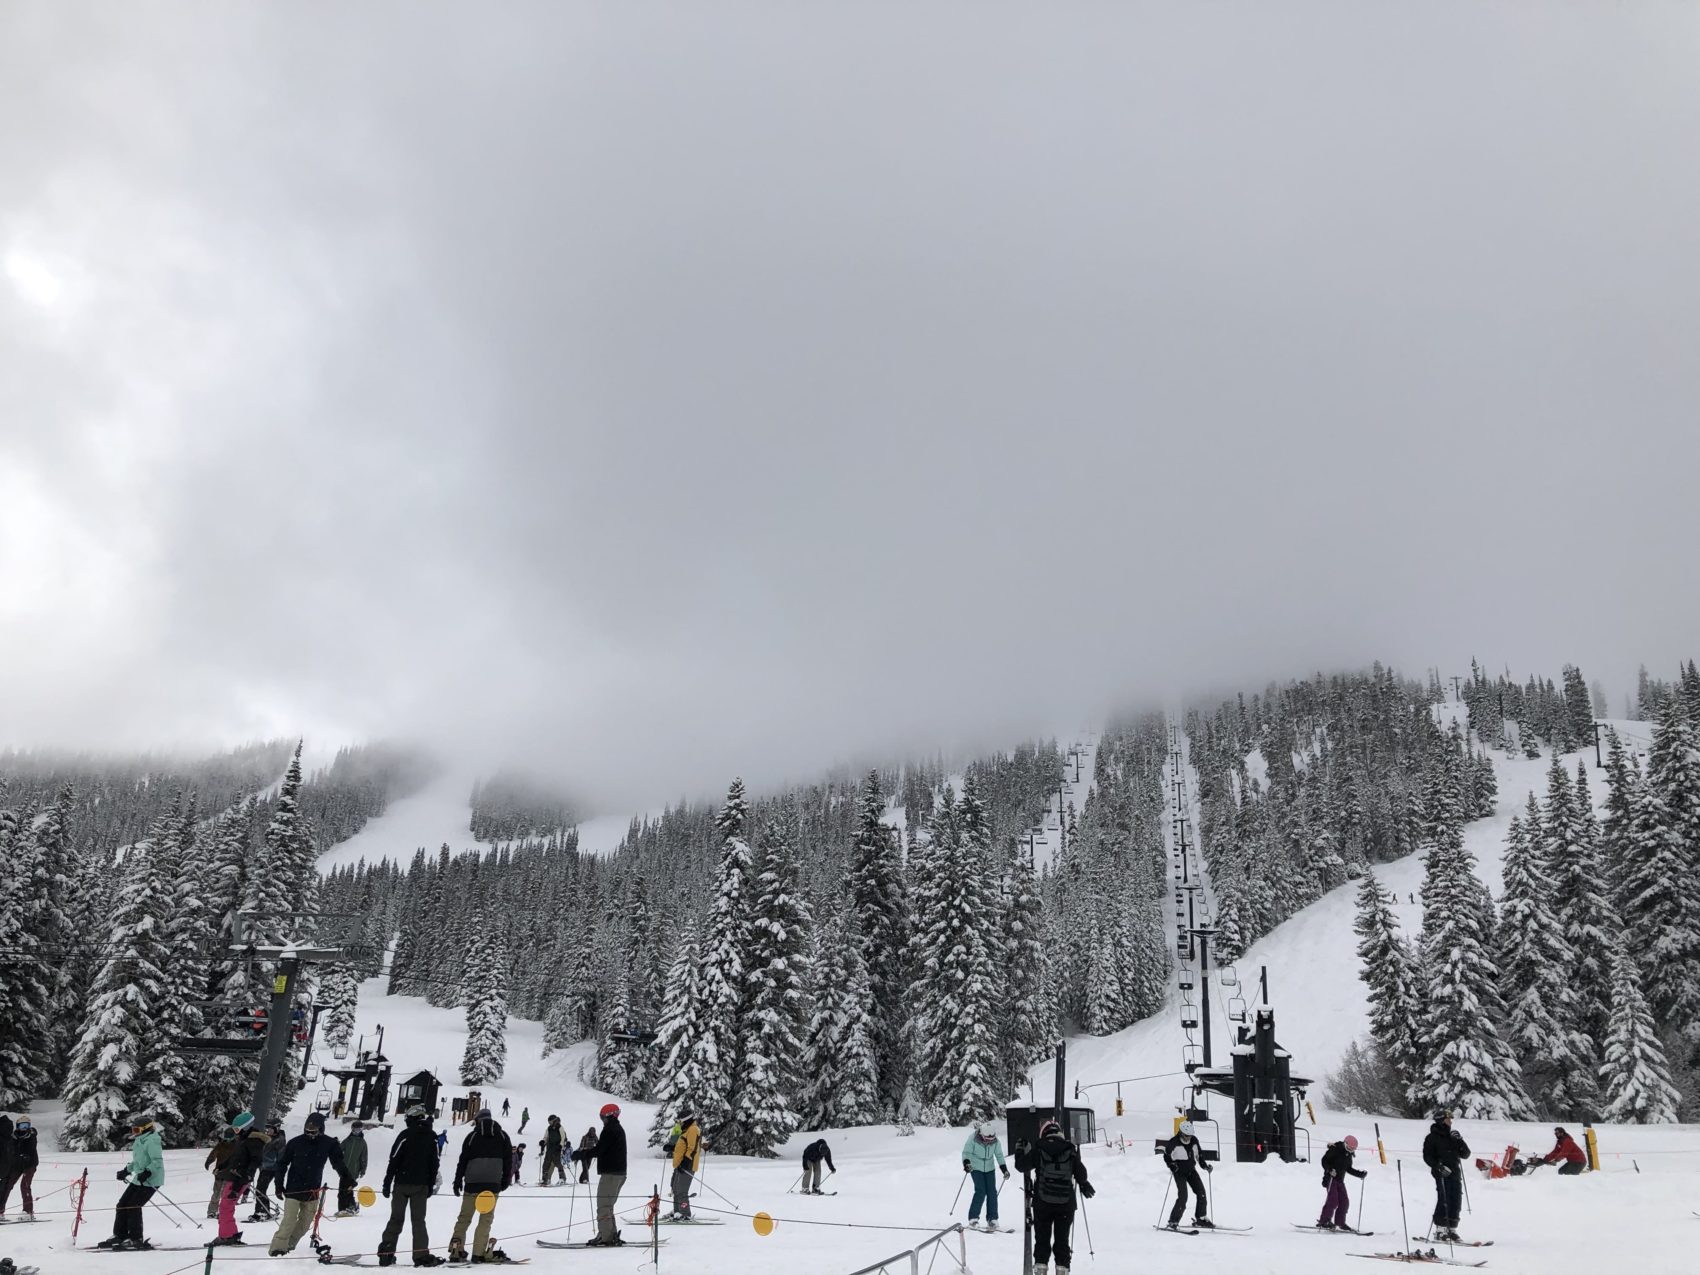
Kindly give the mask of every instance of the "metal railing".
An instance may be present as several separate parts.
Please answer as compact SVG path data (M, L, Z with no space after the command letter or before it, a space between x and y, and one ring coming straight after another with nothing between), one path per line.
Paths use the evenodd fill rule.
M851 1275L904 1275L920 1275L922 1254L930 1249L934 1250L933 1261L941 1252L955 1264L954 1268L964 1275L969 1275L966 1257L965 1230L963 1224L958 1223L922 1241L913 1248L851 1273ZM957 1253L952 1253L946 1245L953 1234L957 1240Z

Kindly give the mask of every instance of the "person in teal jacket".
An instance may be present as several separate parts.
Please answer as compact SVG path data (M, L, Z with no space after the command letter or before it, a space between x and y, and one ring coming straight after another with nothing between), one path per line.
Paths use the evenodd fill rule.
M101 1248L146 1250L153 1246L144 1237L143 1212L148 1202L164 1183L164 1168L160 1133L148 1113L136 1113L129 1117L133 1139L129 1166L117 1171L117 1179L128 1183L116 1207L113 1235L96 1246Z
M1009 1173L995 1124L985 1120L972 1128L962 1151L963 1170L972 1177L975 1188L969 1211L969 1225L976 1228L983 1202L986 1210L986 1230L998 1230L998 1189L996 1172L1000 1170L1007 1181Z

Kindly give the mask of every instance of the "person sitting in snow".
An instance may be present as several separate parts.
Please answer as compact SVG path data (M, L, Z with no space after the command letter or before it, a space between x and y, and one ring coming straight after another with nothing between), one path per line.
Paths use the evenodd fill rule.
M1581 1174L1587 1170L1587 1157L1582 1149L1563 1127L1556 1127L1554 1131L1556 1139L1554 1150L1541 1159L1544 1164L1559 1164L1559 1176L1572 1176Z

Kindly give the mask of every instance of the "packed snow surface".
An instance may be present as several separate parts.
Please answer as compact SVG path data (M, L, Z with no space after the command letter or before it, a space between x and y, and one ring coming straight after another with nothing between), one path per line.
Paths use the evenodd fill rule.
M1098 1193L1075 1230L1075 1272L1222 1272L1234 1275L1319 1275L1376 1270L1354 1255L1402 1248L1401 1169L1409 1234L1424 1234L1434 1191L1420 1158L1422 1122L1381 1120L1388 1163L1378 1163L1374 1120L1324 1108L1319 1083L1310 1152L1354 1132L1367 1182L1352 1184L1352 1217L1374 1236L1305 1234L1292 1225L1314 1223L1324 1195L1315 1163L1243 1165L1225 1159L1211 1178L1212 1216L1223 1225L1254 1227L1250 1234L1176 1235L1152 1230L1164 1209L1167 1177L1151 1150L1183 1098L1180 1027L1171 1010L1108 1038L1071 1040L1069 1079L1087 1086L1101 1119L1100 1141L1083 1152ZM846 1274L899 1252L967 1215L959 1152L967 1131L920 1129L911 1138L877 1127L827 1133L839 1171L828 1183L836 1197L806 1199L787 1192L799 1176L798 1154L814 1133L797 1135L777 1161L708 1157L698 1212L726 1220L720 1227L664 1227L659 1269L751 1275ZM1699 1271L1700 1126L1600 1126L1603 1172L1567 1179L1547 1168L1530 1177L1492 1181L1471 1172L1463 1235L1495 1244L1452 1254L1515 1275L1632 1270L1641 1275ZM587 1188L538 1188L537 1141L550 1113L559 1114L575 1144L608 1098L579 1078L591 1059L588 1045L542 1059L540 1025L510 1019L508 1076L483 1090L489 1100L511 1102L510 1133L529 1107L524 1183L501 1198L494 1229L504 1249L539 1272L645 1268L641 1250L549 1251L534 1240L587 1237ZM1237 966L1248 991L1260 964L1269 968L1278 1035L1299 1073L1321 1080L1366 1027L1351 926L1355 890L1348 885L1306 909L1257 944ZM53 1275L121 1271L147 1275L184 1275L204 1269L200 1251L111 1255L73 1251L67 1184L87 1167L90 1185L82 1245L109 1234L123 1155L54 1152L60 1114L42 1107L43 1162L35 1183L42 1225L0 1227L0 1253ZM416 997L387 997L377 980L363 986L357 1031L371 1037L381 1023L398 1078L425 1067L452 1082L465 1040L464 1012L432 1008ZM1497 758L1500 792L1497 817L1468 826L1467 838L1485 877L1497 889L1504 826L1532 788L1544 786L1546 763ZM638 1239L644 1194L668 1177L663 1163L641 1146L654 1108L621 1101L633 1151L622 1229ZM1464 1122L1458 1127L1476 1155L1498 1155L1509 1143L1538 1156L1553 1145L1550 1125ZM168 1151L166 1192L200 1221L211 1185L201 1151ZM383 1200L355 1219L325 1219L322 1233L338 1254L374 1253L388 1208ZM968 1266L980 1275L1020 1269L1020 1230L1015 1234L967 1234ZM1420 864L1409 860L1375 869L1401 899L1400 923L1415 931ZM444 1189L431 1201L430 1233L440 1252L448 1237L456 1204L447 1187L464 1130L451 1129ZM175 1230L162 1212L148 1210L146 1230L157 1243L187 1245L212 1237L211 1224ZM367 1183L378 1186L394 1129L373 1130ZM265 1258L259 1245L215 1252L214 1271ZM1003 1221L1020 1228L1018 1187L1004 1188ZM309 1085L289 1122L295 1133L317 1095ZM750 1216L762 1210L778 1220L770 1236L756 1234ZM1212 988L1219 1043L1228 1039L1221 998ZM953 1263L926 1253L921 1267L943 1275ZM1038 1095L1051 1092L1049 1064L1034 1070ZM304 1249L279 1270L309 1269L313 1258ZM1211 1100L1226 1140L1231 1115L1220 1099ZM250 1224L246 1237L263 1245L271 1229ZM1118 1079L1127 1114L1113 1116ZM447 1084L444 1102L466 1090Z

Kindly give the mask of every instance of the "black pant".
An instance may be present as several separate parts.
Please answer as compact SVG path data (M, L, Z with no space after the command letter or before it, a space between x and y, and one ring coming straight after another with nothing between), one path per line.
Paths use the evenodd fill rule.
M1176 1199L1168 1219L1170 1225L1178 1224L1183 1214L1188 1200L1188 1187L1197 1194L1193 1215L1195 1220L1202 1220L1207 1212L1207 1201L1204 1187L1196 1167L1188 1166L1183 1169L1171 1169L1176 1189Z
M256 1217L264 1219L272 1217L275 1210L270 1201L269 1189L275 1179L275 1171L270 1169L262 1169L254 1188L254 1209Z
M1054 1254L1058 1267L1071 1267L1070 1237L1075 1208L1073 1204L1052 1204L1035 1198L1032 1207L1034 1234L1034 1263L1042 1269Z
M126 1187L115 1210L114 1237L118 1239L139 1241L144 1238L142 1213L147 1203L155 1193L156 1188L132 1183Z
M1444 1175L1438 1173L1434 1175L1437 1193L1437 1201L1433 1217L1434 1226L1455 1229L1458 1224L1462 1206L1462 1183L1461 1166Z
M1558 1170L1559 1175L1564 1176L1581 1175L1587 1168L1585 1161L1566 1161L1561 1164Z

